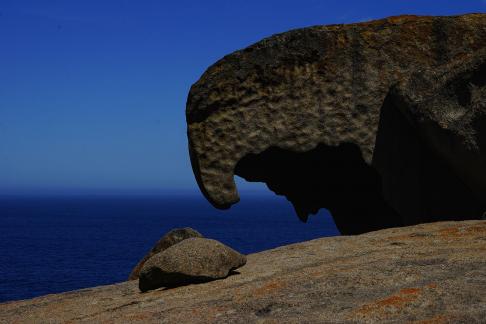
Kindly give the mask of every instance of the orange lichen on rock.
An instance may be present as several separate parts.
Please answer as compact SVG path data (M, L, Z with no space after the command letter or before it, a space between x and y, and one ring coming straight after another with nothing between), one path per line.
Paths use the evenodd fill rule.
M450 319L446 318L447 317L440 315L439 315L432 317L433 318L418 321L414 321L413 324L439 324L446 323L450 321Z
M421 289L415 288L409 288L407 289L402 289L399 293L377 301L364 305L358 309L358 313L365 314L375 313L379 313L384 312L387 307L391 307L400 308L416 300Z
M465 233L470 234L486 234L486 225L484 224L479 224L476 226L467 227L465 230Z
M450 227L452 228L448 228L440 230L439 233L441 238L456 238L460 236L461 236L460 229L456 227Z
M261 287L254 290L253 294L258 297L263 296L274 293L275 292L285 287L286 285L287 284L281 281L275 280L268 283Z
M452 227L443 229L439 231L439 234L441 238L446 239L459 238L467 236L478 235L486 235L486 226L481 224L479 225L465 228L457 227Z
M428 290L437 288L437 284L431 283L421 288L403 288L397 293L388 297L363 305L354 313L361 317L379 319L390 318L402 311L407 307L413 307L413 303L422 296L425 291ZM429 323L435 323L434 321Z

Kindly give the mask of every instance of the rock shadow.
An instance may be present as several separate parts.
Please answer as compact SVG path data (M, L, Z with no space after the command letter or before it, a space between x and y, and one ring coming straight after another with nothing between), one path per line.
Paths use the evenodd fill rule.
M471 190L461 179L451 165L433 149L422 133L437 132L436 126L425 123L419 126L415 124L406 112L414 111L405 104L401 97L394 94L393 89L385 100L381 112L372 164L381 176L383 193L384 198L402 218L402 223L407 226L426 222L456 220L479 219L484 208Z
M240 272L236 270L231 270L226 277L217 279L201 276L202 277L187 276L179 274L164 274L165 277L173 277L170 279L179 281L179 283L175 284L162 286L162 285L155 289L152 285L149 286L145 285L143 280L139 282L139 289L141 293L145 293L154 290L163 290L161 291L170 290L176 288L196 284L200 284L219 280L223 280L231 276L240 275Z
M316 214L320 208L327 208L331 213L340 232L345 235L362 233L387 227L393 227L402 225L400 216L384 201L382 194L382 182L378 173L364 161L360 150L356 145L345 143L335 147L321 144L312 150L300 153L293 152L276 147L272 147L259 154L249 154L239 161L235 169L235 173L250 182L265 182L270 190L274 191L278 195L283 195L292 203L299 218L305 222L310 214Z
M251 182L264 182L275 194L285 196L292 204L299 218L305 222L309 215L317 213L320 208L326 208L330 211L338 229L344 235L357 234L392 227L413 225L420 223L438 221L476 219L482 218L483 207L464 183L447 162L436 153L421 136L413 122L401 111L409 111L413 109L400 107L404 104L392 90L385 100L381 109L378 131L371 166L365 162L358 146L351 143L343 143L337 146L329 146L322 144L311 150L304 152L294 152L273 146L258 154L248 154L237 163L234 173Z

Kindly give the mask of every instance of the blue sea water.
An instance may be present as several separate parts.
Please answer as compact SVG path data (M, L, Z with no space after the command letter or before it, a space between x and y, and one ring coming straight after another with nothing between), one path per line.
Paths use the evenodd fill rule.
M0 302L30 298L37 296L124 281L133 267L148 251L159 238L171 229L181 227L192 227L207 237L216 239L245 254L261 251L283 245L321 237L339 235L330 215L325 210L310 218L306 224L299 221L290 205L284 198L253 195L247 196L238 204L227 211L219 211L210 206L200 195L167 195L163 196L104 196L6 197L0 198Z

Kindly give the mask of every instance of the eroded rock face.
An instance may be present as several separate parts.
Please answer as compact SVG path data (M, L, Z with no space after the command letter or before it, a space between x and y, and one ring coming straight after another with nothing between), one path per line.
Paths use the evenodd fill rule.
M226 56L208 69L192 87L188 97L186 113L191 161L199 186L208 200L217 208L227 208L239 200L233 177L237 174L248 180L266 182L269 188L292 202L300 218L304 220L320 208L329 208L342 234L354 234L385 227L414 224L426 221L468 219L479 218L486 209L486 173L484 117L486 96L485 66L486 62L486 14L473 14L453 17L430 17L402 16L364 23L345 25L319 26L295 30L267 38L249 47Z
M128 280L135 280L139 278L140 271L147 260L154 255L165 250L170 247L186 239L194 237L198 237L203 238L202 234L191 228L187 227L185 228L180 228L174 229L165 234L154 246L134 268L130 274Z
M140 272L139 287L142 292L162 287L171 287L195 283L199 283L227 277L231 271L243 266L246 262L246 257L225 245L215 240L202 238L189 238L177 244L172 246L164 251L153 256L145 263Z

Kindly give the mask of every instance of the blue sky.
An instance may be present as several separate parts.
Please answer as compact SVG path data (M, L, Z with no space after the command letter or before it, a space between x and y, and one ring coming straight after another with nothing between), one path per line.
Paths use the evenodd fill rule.
M257 1L152 1L148 0L48 1L0 0L0 193L79 192L157 192L167 190L197 190L188 159L184 109L188 90L209 65L226 54L249 45L264 37L291 29L319 24L348 23L401 14L447 15L474 12L486 12L486 1L479 0L431 1L422 0L352 1L341 0ZM244 185L248 189L261 187Z

